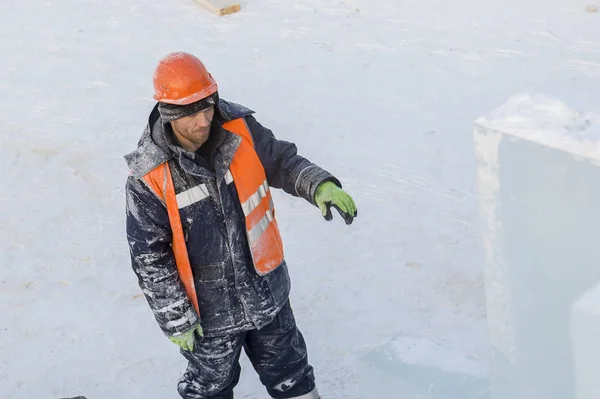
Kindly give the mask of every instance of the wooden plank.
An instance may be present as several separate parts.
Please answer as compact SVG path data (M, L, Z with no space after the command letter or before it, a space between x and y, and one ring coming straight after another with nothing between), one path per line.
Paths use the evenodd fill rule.
M200 4L206 8L210 11L219 16L231 14L240 11L241 8L240 5L227 0L195 0Z

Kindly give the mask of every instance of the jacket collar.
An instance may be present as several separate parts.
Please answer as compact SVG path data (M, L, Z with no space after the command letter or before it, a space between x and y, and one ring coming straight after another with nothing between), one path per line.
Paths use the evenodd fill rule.
M170 138L165 125L160 116L157 103L151 111L147 124L135 150L124 157L132 176L140 178L163 163L173 158L177 158L183 162L182 167L187 164L186 158L190 161L188 153ZM215 163L218 178L226 173L241 140L238 136L219 126L218 128L225 136L219 148ZM251 115L253 111L241 105L221 99L219 99L219 103L215 113L215 123L221 123Z

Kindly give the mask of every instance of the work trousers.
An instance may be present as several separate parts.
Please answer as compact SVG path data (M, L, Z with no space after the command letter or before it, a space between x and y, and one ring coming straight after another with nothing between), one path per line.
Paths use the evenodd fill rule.
M319 399L315 384L314 369L308 362L305 340L297 327L289 300L272 322L259 330L252 330L233 335L214 337L206 337L194 345L193 351L181 351L188 361L188 367L178 384L178 392L185 399L234 399L233 391L239 380L241 369L239 362L242 348L244 349L262 383L271 397L277 399Z

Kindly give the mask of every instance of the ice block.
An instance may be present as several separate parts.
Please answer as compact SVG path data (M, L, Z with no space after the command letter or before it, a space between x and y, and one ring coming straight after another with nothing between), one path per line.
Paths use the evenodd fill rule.
M570 327L570 313L573 302L600 281L600 256L598 234L600 223L600 117L598 113L575 111L562 102L539 95L521 94L510 98L504 105L475 122L474 135L483 237L486 259L484 271L488 327L491 351L491 382L493 399L575 399L574 379Z
M577 399L598 399L600 396L600 354L600 283L579 298L574 304L572 310L572 342L575 373L575 380Z

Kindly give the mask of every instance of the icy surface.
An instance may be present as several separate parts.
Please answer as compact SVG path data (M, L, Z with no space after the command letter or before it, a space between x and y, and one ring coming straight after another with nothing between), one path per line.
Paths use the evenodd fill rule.
M382 346L371 351L360 357L358 365L359 373L360 399L375 399L388 397L409 398L486 399L489 390L486 365L473 354L452 347L446 342L436 342L428 339L406 336L397 336Z
M292 278L292 305L308 344L322 394L327 399L358 399L356 367L359 354L380 346L398 334L450 342L455 349L486 358L485 314L481 271L484 258L477 227L476 173L471 132L474 120L518 92L543 92L578 109L593 109L600 101L600 14L585 12L586 0L447 1L345 0L242 1L242 12L218 19L192 0L47 0L0 2L0 328L0 398L5 399L43 399L84 395L91 399L140 398L177 398L175 382L186 366L175 346L162 336L138 288L130 266L124 231L124 182L128 172L122 156L135 148L152 105L153 67L167 52L189 50L203 59L220 86L222 96L257 110L256 117L279 137L296 142L302 154L336 174L358 203L359 216L350 228L338 217L329 224L307 202L276 192L275 201ZM266 397L250 365L242 356L244 371L236 397L247 399Z
M484 374L485 367L480 363L474 362L468 355L461 351L454 350L446 347L439 343L426 339L410 337L398 337L391 343L391 355L404 363L434 368L438 368L444 372L471 375L475 376Z

